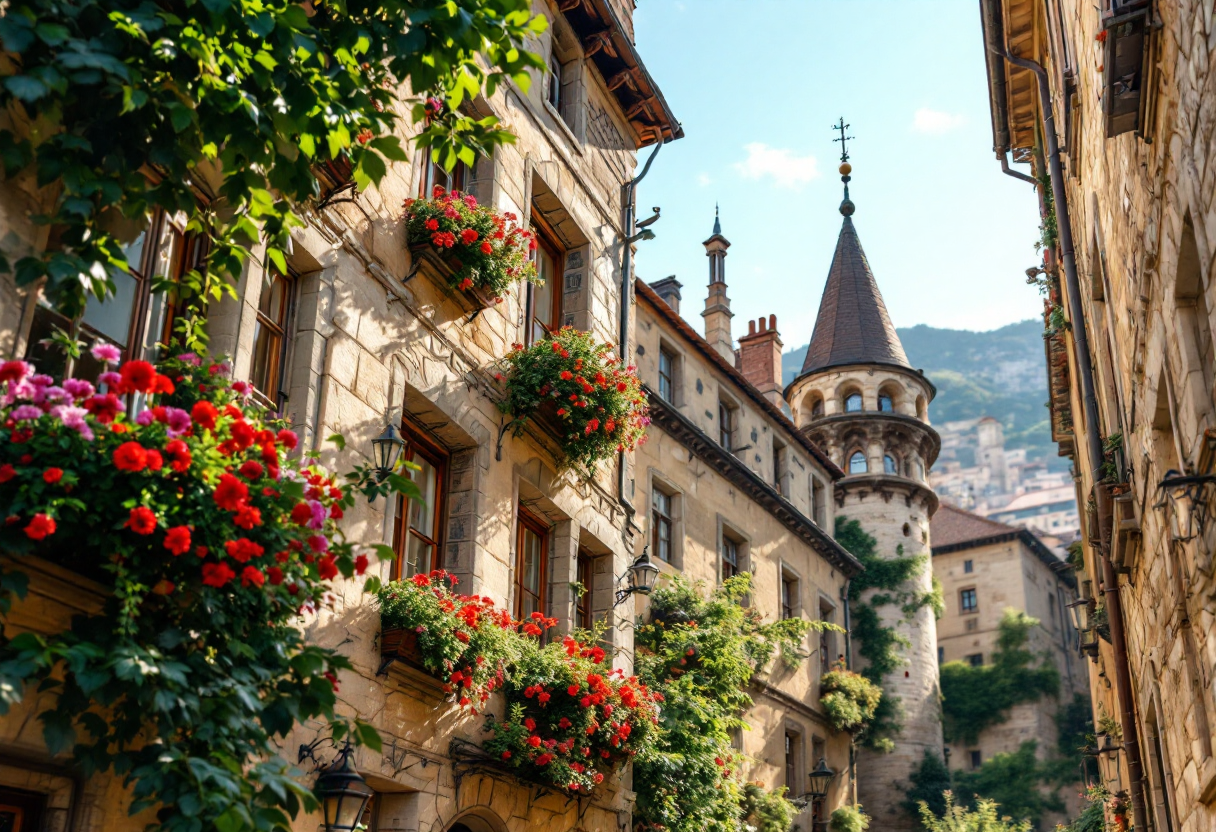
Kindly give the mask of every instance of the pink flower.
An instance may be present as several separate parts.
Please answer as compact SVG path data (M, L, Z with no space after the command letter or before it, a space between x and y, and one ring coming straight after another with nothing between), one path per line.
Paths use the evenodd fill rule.
M151 410L142 410L136 417L136 423L142 426L147 426L151 424L155 421L155 417Z
M22 405L13 409L10 415L13 420L18 421L27 421L36 420L45 414L41 408L34 405Z
M327 510L319 501L313 500L309 500L308 505L311 511L311 516L307 524L308 528L316 530L322 529L327 518L328 514ZM324 551L322 548L317 551Z
M7 382L14 382L18 383L24 381L33 371L33 367L25 361L15 360L3 362L0 366L0 383Z
M98 380L99 384L106 386L108 388L112 389L118 386L121 382L121 376L117 373L110 370L99 375Z
M324 553L328 551L329 543L328 539L323 535L315 535L308 538L308 546L315 552L320 553Z
M88 412L85 408L72 406L59 405L51 409L50 414L61 421L66 428L74 430L85 440L90 441L94 440L94 435L85 418Z
M94 344L90 351L93 358L108 365L117 364L121 359L121 352L119 348L111 344L103 342L99 342Z
M169 436L175 438L189 431L192 426L192 420L189 413L182 409L171 407L167 407L165 411L167 423L167 432Z
M176 356L176 359L184 363L190 364L196 367L201 366L201 359L196 353L184 353Z
M252 393L252 388L246 381L235 381L231 386L234 391L243 397L247 397Z
M95 389L91 383L78 379L70 378L64 380L62 386L67 395L76 400L89 398L94 394Z

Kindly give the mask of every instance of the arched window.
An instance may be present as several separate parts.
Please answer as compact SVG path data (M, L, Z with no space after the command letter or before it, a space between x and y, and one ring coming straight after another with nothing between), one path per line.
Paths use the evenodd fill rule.
M881 412L894 412L893 400L891 396L885 393L879 395L878 400L878 410Z
M926 419L927 415L926 406L926 402L923 396L918 396L916 400L916 406L917 418L923 421Z
M865 455L860 451L856 451L850 456L848 464L848 470L850 474L861 474L868 472L868 464Z
M824 416L824 402L822 398L817 398L812 402L811 409L811 418L817 418Z
M884 473L888 474L897 475L899 471L898 465L894 457L888 454L884 456Z
M863 410L861 393L853 392L845 396L845 412L858 412Z

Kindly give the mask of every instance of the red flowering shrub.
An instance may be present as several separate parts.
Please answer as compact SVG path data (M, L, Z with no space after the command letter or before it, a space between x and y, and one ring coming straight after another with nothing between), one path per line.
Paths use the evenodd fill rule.
M488 206L479 205L473 196L456 191L448 192L436 185L431 199L406 199L404 218L410 245L430 245L443 257L453 259L459 264L452 278L453 287L463 289L476 288L496 298L502 297L516 280L534 280L537 274L528 254L537 247L533 232L518 228L515 214L503 214Z
M499 404L500 410L513 418L515 436L520 435L526 420L543 411L560 428L563 451L569 463L592 474L598 464L620 451L632 451L643 438L649 421L647 403L634 366L622 367L619 359L611 355L611 345L596 342L591 333L564 326L548 339L538 341L526 348L518 344L504 360L507 398Z
M334 519L353 503L355 490L372 497L402 486L402 476L381 487L366 468L347 475L346 488L320 467L288 457L296 435L267 426L226 377L227 367L186 355L157 367L138 361L101 374L96 383L70 378L58 383L19 361L0 363L0 501L9 520L0 525L0 549L14 558L18 570L0 574L0 621L25 591L21 559L37 555L94 578L111 593L99 614L75 620L70 630L44 636L25 632L0 641L0 716L35 688L56 697L40 716L51 753L68 751L83 768L106 772L116 765L134 797L132 812L159 804L161 826L174 832L199 828L254 828L253 813L266 813L265 828L288 828L287 820L271 820L276 795L303 793L275 747L299 720L333 721L337 672L350 666L341 654L304 642L299 618L330 602L330 580L366 569L368 557L345 539ZM200 800L200 771L233 772L238 781L215 807L177 814L178 808ZM355 741L378 746L376 732L356 721ZM108 364L117 363L117 349L102 344L93 355ZM146 406L132 419L125 410L135 400ZM340 739L349 726L335 721L334 734Z
M494 734L483 745L491 755L527 777L586 794L624 762L650 747L656 734L661 696L634 677L626 678L622 670L613 670L603 648L582 644L568 635L562 642L524 650L504 684L509 716L501 723L490 723L486 729Z

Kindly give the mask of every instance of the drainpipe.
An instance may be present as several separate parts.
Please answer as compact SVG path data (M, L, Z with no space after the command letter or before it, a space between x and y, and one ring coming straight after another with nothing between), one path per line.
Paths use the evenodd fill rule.
M635 198L637 185L647 174L665 141L660 141L649 156L640 174L624 185L625 199L624 243L621 270L619 356L627 366L629 362L629 347L628 340L633 279L632 274L632 246L635 241ZM623 451L618 454L618 500L631 518L637 511L626 493L627 473L626 455Z
M843 611L843 623L845 631L844 640L844 647L845 665L847 669L852 669L851 635L851 620L849 598L849 592L852 580L847 578L841 591L841 595ZM851 803L856 804L857 800L856 788L857 784L856 769L856 745L850 737L849 750L849 787Z
M1021 181L1026 182L1037 187L1039 183L1034 177L1012 169L1009 166L1007 155L1006 151L1002 151L998 154L1001 165L1001 169L1003 173Z
M1087 449L1091 465L1091 482L1096 483L1103 456L1092 365L1076 268L1073 238L1053 114L1049 82L1046 70L1036 62L1011 55L1006 46L989 43L987 47L1013 65L1033 72L1037 78L1051 186L1056 213L1062 264L1072 321L1072 329L1080 373L1087 438ZM1127 760L1131 802L1135 829L1148 829L1148 822L1143 791L1143 772L1131 684L1123 613L1117 579L1107 551L1099 547L1099 557L1115 662L1116 687L1121 709L1120 720L1124 738L1124 750ZM985 15L990 13L991 5L981 0Z

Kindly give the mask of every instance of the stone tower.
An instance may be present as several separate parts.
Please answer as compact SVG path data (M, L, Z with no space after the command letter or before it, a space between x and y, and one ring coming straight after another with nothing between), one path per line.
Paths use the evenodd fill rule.
M847 473L836 485L837 515L856 520L877 540L879 556L924 556L924 569L903 588L920 594L931 590L929 523L939 501L928 484L927 473L941 447L938 435L929 425L927 409L936 390L923 374L911 367L892 323L851 219L856 208L848 195L849 167L846 155L840 169L845 186L841 211L843 223L802 372L784 391L799 427ZM909 641L904 664L883 680L884 694L899 699L903 727L890 754L862 751L857 766L858 798L883 832L920 828L900 808L910 771L920 763L926 749L940 757L943 748L936 653L936 621L928 605L905 617L896 603L877 606L885 626L892 626Z

